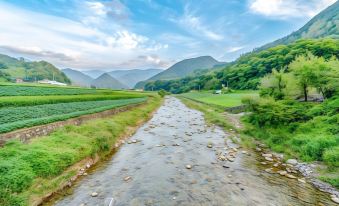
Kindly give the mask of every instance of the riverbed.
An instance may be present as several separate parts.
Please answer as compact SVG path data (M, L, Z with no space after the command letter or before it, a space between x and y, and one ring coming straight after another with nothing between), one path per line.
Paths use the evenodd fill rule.
M231 141L235 134L224 130L214 125L207 125L201 112L190 109L177 99L169 96L150 121L143 125L110 159L89 173L86 177L76 183L71 190L71 194L53 200L53 204L60 206L101 205L110 206L137 205L246 205L252 206L257 205L263 206L336 205L329 199L329 194L318 191L311 184L302 182L266 172L260 162L260 155L253 151L245 151ZM216 154L230 149L235 151L232 161L221 161Z

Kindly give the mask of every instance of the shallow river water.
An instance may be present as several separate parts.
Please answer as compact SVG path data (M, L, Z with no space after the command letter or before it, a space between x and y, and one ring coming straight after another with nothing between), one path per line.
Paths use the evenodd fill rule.
M307 183L301 183L296 180L265 172L259 160L259 155L252 151L248 151L250 155L244 154L239 149L234 162L217 160L216 151L221 150L225 147L236 147L229 138L234 134L228 133L217 127L207 127L202 113L188 108L176 98L170 97L165 100L164 105L156 112L151 120L145 124L132 136L130 140L140 140L136 143L124 144L110 160L101 165L80 181L72 188L72 193L55 201L55 205L63 206L68 205L74 206L87 205L91 206L100 205L110 206L135 205L229 205L259 206L335 205L329 198L328 194L320 192ZM94 192L99 194L95 197L90 196ZM206 146L213 142L212 149ZM192 166L191 170L186 168L187 164Z

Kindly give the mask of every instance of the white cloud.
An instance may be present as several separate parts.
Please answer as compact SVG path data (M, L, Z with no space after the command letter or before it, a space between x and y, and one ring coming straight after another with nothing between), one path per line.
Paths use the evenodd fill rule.
M106 68L110 69L115 66L136 58L141 55L146 55L152 52L166 49L169 45L150 40L148 37L131 32L124 28L120 27L108 32L99 29L92 26L60 17L43 14L22 9L0 2L0 6L2 10L0 14L0 29L1 33L0 38L0 51L5 51L14 56L23 56L35 60L46 60L60 67L70 67L82 69L91 68ZM91 4L97 15L106 15L100 4ZM138 61L139 66L144 66L147 62Z
M237 46L235 47L231 47L227 49L227 52L230 53L236 52L241 50L246 47L242 46Z
M211 40L216 40L218 41L223 39L224 38L222 35L215 32L210 28L204 25L201 18L196 15L189 7L190 6L186 4L183 16L182 15L179 19L175 18L171 19L173 22L178 23L182 26L181 27L187 30L192 34L194 35L203 36Z
M284 19L299 17L312 17L330 5L337 1L335 0L249 0L249 7L252 12L263 15L269 17Z

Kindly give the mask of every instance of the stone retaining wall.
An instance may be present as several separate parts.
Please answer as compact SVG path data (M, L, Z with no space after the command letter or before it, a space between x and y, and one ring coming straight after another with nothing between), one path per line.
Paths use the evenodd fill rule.
M70 119L64 121L60 121L43 125L36 126L34 127L26 128L14 131L8 133L0 134L0 146L3 146L8 140L16 138L23 142L27 142L31 139L36 137L48 135L49 134L58 128L68 125L80 125L85 122L94 119L106 117L122 112L126 111L143 103L137 103L139 104L134 104L108 110L102 112L91 114L85 115L78 117Z

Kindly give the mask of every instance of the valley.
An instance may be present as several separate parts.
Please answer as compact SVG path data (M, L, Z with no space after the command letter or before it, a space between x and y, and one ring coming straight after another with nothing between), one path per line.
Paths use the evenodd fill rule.
M305 0L281 1L250 0L238 1L165 1L99 0L77 1L0 1L1 14L0 59L0 206L7 206L102 206L210 205L221 206L235 205L272 206L334 206L339 204L339 0Z

